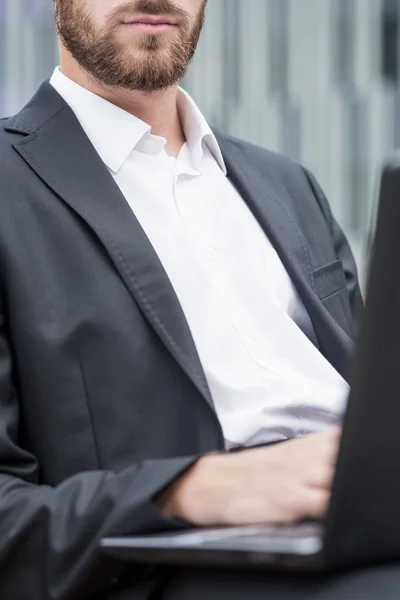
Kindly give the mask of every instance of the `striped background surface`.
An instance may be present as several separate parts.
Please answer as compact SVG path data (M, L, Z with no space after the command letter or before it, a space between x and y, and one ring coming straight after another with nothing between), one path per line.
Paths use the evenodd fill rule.
M211 123L228 132L259 144L285 153L312 169L325 189L338 219L351 239L358 260L362 268L367 234L376 197L377 176L384 157L400 144L399 32L400 0L209 0L207 25L190 72L184 83ZM11 114L22 106L42 80L50 75L58 59L50 0L0 0L0 116Z

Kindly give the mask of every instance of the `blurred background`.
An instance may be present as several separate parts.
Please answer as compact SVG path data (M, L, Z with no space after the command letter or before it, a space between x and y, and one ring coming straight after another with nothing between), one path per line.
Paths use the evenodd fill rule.
M378 173L384 157L400 144L400 0L209 0L207 25L191 70L183 84L194 97L210 123L229 133L286 154L310 168L316 175L328 196L336 216L351 241L360 269L364 269L367 244L376 198ZM0 0L0 117L10 115L20 109L44 79L49 77L58 61L51 0Z

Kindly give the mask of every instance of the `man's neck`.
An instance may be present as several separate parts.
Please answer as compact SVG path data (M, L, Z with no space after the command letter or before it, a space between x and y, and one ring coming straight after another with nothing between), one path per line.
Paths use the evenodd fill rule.
M167 140L166 151L172 156L177 156L182 146L186 141L179 117L177 103L178 88L175 86L159 92L147 94L140 92L107 87L92 77L78 65L74 62L68 61L61 61L61 72L74 82L147 123L151 126L151 134L163 137Z

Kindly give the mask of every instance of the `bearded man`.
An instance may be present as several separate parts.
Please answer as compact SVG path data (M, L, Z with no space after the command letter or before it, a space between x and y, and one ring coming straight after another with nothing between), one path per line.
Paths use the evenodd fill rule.
M98 544L104 536L140 534L193 526L288 522L324 515L328 504L348 386L343 376L354 337L354 324L362 305L353 256L314 177L288 159L212 130L189 95L178 87L195 52L204 21L207 0L56 0L54 4L62 64L23 110L0 125L0 597L5 600L57 600L186 598L191 597L290 598L328 596L327 581L224 572L194 572L125 565L103 555ZM351 593L361 585L350 578L345 583L330 582L332 595L339 588ZM398 592L387 574L385 591ZM369 578L363 598L374 588Z

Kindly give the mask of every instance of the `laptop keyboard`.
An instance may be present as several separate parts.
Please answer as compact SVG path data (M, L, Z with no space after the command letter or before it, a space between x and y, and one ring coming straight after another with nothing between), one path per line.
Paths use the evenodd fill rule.
M303 537L313 537L321 534L321 527L318 523L307 524L302 524L287 526L264 526L251 533L237 533L233 535L233 538L248 539L254 540L258 538L265 538L266 536L277 535L281 538L289 539Z
M217 530L207 532L206 536L198 540L199 545L205 548L223 550L221 549L251 550L256 551L287 552L292 548L298 547L300 553L310 554L319 550L322 545L322 525L314 522L287 526L265 525L261 526L234 528L217 531Z

